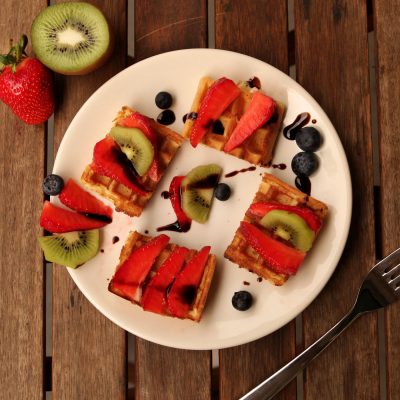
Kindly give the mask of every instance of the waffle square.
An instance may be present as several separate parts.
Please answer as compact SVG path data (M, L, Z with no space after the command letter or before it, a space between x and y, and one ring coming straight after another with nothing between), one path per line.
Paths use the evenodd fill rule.
M113 202L117 211L121 211L131 216L140 216L151 197L167 168L182 144L184 140L182 136L165 126L151 120L152 127L158 138L158 144L157 155L159 163L159 170L160 178L158 182L151 180L148 176L144 176L143 185L151 190L144 196L139 195L124 185L105 176L97 174L88 164L81 177L81 181L87 186ZM127 117L135 111L131 108L124 106L118 113L114 122L116 126L120 121Z
M254 198L251 204L264 201L271 201L285 205L300 206L305 206L312 210L319 218L323 222L326 217L328 210L327 205L289 185L270 174L264 173L262 181ZM231 243L225 251L224 256L231 261L248 270L255 273L261 277L270 281L275 285L280 286L284 284L290 276L287 275L275 273L269 266L266 260L257 253L247 242L238 228ZM249 222L254 221L248 209L243 220Z
M276 102L276 109L274 114L268 122L254 133L239 146L227 153L256 165L266 165L270 163L272 159L275 143L281 127L285 111L284 105L280 102ZM209 128L201 142L206 145L217 150L223 151L223 148L231 135L239 120L246 110L250 103L255 89L251 88L248 82L241 82L237 85L241 90L241 94L223 113L219 119L224 127L224 134L218 134L213 132L213 125ZM202 101L209 87L213 84L214 80L208 77L203 77L200 81L198 87L190 112L196 113L198 112ZM183 136L189 138L195 120L187 117L183 130Z
M200 321L205 305L213 277L216 266L216 256L212 254L209 254L208 258L201 282L197 290L194 302L188 315L188 319L198 322ZM134 250L140 247L150 240L152 239L152 237L143 235L136 231L132 231L129 235L121 251L119 262L116 270L126 261L132 252ZM146 280L147 284L155 274L164 261L167 259L177 245L170 242L157 258ZM196 250L190 250L186 259L187 261L194 256L197 252Z

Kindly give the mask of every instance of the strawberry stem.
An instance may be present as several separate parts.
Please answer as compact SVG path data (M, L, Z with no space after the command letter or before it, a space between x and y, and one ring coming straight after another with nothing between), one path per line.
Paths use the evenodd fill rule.
M27 35L23 34L20 39L18 43L14 46L12 46L12 39L10 39L10 48L8 54L0 54L0 68L3 68L5 66L10 66L13 72L15 73L17 64L21 61L26 54L25 49L27 45L28 41Z

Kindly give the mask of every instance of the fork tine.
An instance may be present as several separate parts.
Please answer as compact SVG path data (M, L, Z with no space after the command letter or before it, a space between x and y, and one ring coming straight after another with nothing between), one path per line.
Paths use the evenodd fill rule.
M395 292L399 292L398 294L400 295L400 275L397 275L393 280L389 281L389 284Z
M396 264L396 269L400 263L400 248L398 248L398 249L394 251L377 264L376 265L373 269L379 271L382 275L389 272L394 269L391 267ZM387 271L385 269L389 268Z

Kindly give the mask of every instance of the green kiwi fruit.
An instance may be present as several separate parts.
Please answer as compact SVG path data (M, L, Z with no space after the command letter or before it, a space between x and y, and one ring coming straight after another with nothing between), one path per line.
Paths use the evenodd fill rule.
M31 33L32 46L37 58L50 69L61 74L74 75L80 75L88 73L101 66L112 52L112 34L108 23L102 12L91 4L83 2L66 2L53 5L46 8L36 17L32 24Z
M140 129L115 126L110 130L110 135L116 142L127 157L132 163L137 173L142 176L147 172L153 161L154 157L154 149L152 143Z
M188 217L200 223L205 223L208 218L214 194L214 190L218 183L222 168L215 164L209 164L196 167L189 172L182 182L181 187L181 193L182 209Z
M298 215L294 213L283 210L272 210L265 215L260 221L261 225L270 230L276 235L290 242L293 246L301 251L306 252L311 248L315 235L314 231L309 227L305 220Z
M94 230L67 232L69 233L54 234L50 236L39 237L38 239L46 260L52 262L69 267L74 268L78 267L92 258L97 254L99 246L99 230Z

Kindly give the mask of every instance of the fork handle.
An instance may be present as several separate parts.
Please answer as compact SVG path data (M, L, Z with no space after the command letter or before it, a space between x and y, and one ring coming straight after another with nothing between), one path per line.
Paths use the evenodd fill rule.
M291 361L241 398L239 400L266 400L270 399L280 391L304 369L308 363L318 355L343 332L360 313L353 308L353 309L334 326L320 338L296 357Z

